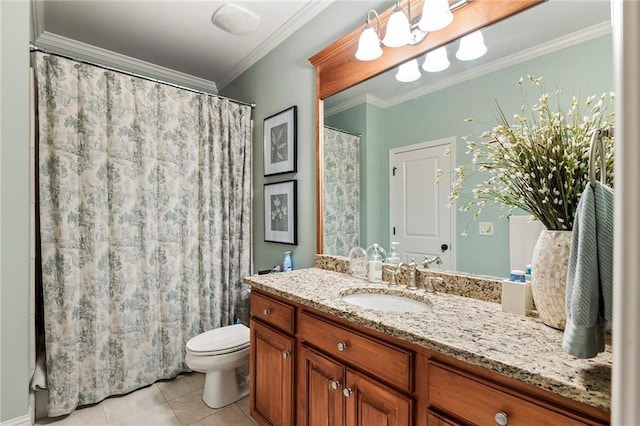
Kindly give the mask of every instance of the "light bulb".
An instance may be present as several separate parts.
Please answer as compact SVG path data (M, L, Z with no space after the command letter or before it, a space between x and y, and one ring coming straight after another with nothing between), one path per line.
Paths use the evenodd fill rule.
M382 42L386 47L401 47L407 45L411 39L410 24L407 17L403 11L403 10L396 6L388 21L387 26L386 34Z
M484 42L480 29L461 38L460 41L459 47L456 53L456 57L460 60L467 61L477 59L483 56L488 50Z
M418 27L423 31L430 32L442 29L449 25L453 20L453 15L450 10L448 0L425 0L424 3L421 19L419 22Z
M411 82L415 81L420 78L421 74L419 70L418 65L417 59L412 59L400 65L397 72L395 77L398 81L403 82Z
M377 59L382 55L382 51L377 33L371 26L367 24L359 38L358 47L355 57L359 60L364 61L369 61Z
M439 72L447 69L450 65L447 55L446 46L441 47L429 52L425 56L425 60L422 66L423 70L430 72Z

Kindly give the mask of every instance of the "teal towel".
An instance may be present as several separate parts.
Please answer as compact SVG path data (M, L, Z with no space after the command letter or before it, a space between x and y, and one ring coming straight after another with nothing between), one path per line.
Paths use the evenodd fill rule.
M604 335L606 330L611 328L612 312L613 262L613 211L614 203L613 190L598 182L595 187L588 185L579 201L574 222L571 248L567 276L566 299L565 303L567 316L562 345L564 351L578 358L592 358L605 349Z

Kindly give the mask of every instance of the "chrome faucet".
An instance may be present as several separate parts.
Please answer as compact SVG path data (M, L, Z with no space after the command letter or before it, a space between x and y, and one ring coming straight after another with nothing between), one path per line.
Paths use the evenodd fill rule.
M417 290L416 282L415 278L416 274L416 269L417 265L412 257L410 263L400 262L397 267L397 271L401 271L403 267L409 269L409 280L407 286L407 290Z
M423 268L428 269L429 269L431 264L441 265L442 264L442 260L439 256L435 256L431 258L425 255L424 259L422 263L423 264Z

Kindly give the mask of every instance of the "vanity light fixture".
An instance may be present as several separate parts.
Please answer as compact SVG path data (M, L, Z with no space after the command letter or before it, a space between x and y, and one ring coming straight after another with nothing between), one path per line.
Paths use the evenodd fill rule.
M379 36L380 32L380 22L379 17L376 11L372 9L368 13L366 25L364 27L359 39L358 46L355 56L358 60L365 61L370 61L379 58L382 54L382 50L380 46L380 40ZM375 31L371 24L372 12L377 21L377 26Z
M460 41L459 47L455 55L457 59L464 61L468 61L480 58L487 52L487 48L484 42L483 36L480 30L477 30L461 38Z
M398 81L403 82L412 82L418 80L421 76L418 65L417 59L412 59L400 65L397 72L395 77Z
M424 63L423 61L422 69L428 72L439 72L447 69L450 65L447 55L446 47L443 46L431 51L426 53Z
M407 15L400 6L400 0L396 0L392 12L387 21L385 38L380 41L380 19L378 13L373 9L368 12L366 23L360 36L356 54L356 58L363 61L370 61L378 58L382 55L381 42L386 47L394 48L409 45L416 45L426 38L428 32L443 29L453 21L453 15L451 11L466 4L469 0L459 0L450 5L448 0L425 0L422 15L412 19L411 12L411 0L407 0ZM372 25L372 14L376 19L377 23L375 31Z

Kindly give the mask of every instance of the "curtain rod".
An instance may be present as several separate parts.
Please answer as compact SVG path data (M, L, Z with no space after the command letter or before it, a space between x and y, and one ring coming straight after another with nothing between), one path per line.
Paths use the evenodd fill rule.
M336 128L328 125L324 125L324 127L332 130L348 134L353 136L360 137L362 136L361 133L357 133L346 131L345 130Z
M94 66L103 69L127 75L162 84L200 94L203 94L209 96L213 96L224 99L243 105L249 106L253 109L255 109L256 105L255 103L249 103L237 100L217 94L211 93L162 80L113 67L71 56L63 54L39 47L30 42L29 47L30 52L41 52L46 54L60 57L81 63Z

